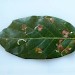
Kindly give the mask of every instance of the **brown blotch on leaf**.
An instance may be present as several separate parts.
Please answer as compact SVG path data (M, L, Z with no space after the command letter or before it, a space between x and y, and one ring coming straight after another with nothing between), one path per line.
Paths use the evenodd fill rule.
M42 49L40 48L35 48L35 51L38 53L42 53Z
M42 31L43 27L42 25L38 25L37 29L38 27L38 31Z
M62 31L63 37L67 38L69 34L69 31L65 30Z
M61 52L62 51L64 50L64 46L63 48L62 43L64 40L63 39L59 39L58 43L56 44L57 48L57 50Z
M64 48L61 44L57 44L57 48L59 51L63 51L64 49Z
M63 41L63 39L59 39L59 43L60 45Z

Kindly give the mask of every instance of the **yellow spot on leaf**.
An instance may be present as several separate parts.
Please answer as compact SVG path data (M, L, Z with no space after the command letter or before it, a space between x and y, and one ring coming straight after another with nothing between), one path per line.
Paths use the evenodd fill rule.
M24 23L22 26L22 29L23 31L27 29L27 27Z
M35 51L38 53L42 53L42 49L40 48L35 48Z
M45 17L45 20L46 18L49 22L54 23L54 18L52 17Z
M54 18L50 18L50 22L53 23L54 23Z
M65 51L67 53L69 53L72 48L66 48Z

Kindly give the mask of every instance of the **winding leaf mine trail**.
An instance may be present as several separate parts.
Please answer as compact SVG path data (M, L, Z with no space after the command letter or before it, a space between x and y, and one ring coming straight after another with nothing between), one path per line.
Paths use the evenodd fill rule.
M58 18L50 16L28 16L30 17L22 18L18 19L13 21L8 27L2 30L2 32L0 32L0 44L4 47L6 51L12 54L22 58L31 59L49 59L61 57L71 53L75 50L75 29L70 23Z

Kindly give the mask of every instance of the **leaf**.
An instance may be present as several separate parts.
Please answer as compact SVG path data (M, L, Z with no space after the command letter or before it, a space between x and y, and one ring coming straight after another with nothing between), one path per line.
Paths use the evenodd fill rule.
M6 28L1 31L3 32L0 32L0 44L4 47L6 51L12 54L22 58L39 59L49 59L61 57L71 53L75 50L75 28L69 23L61 19L55 17L49 16L29 16L31 17L22 18L15 20Z

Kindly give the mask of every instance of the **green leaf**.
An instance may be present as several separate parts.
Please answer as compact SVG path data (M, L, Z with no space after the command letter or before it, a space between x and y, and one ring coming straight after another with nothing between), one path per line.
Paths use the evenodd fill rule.
M71 53L75 50L75 28L69 23L61 19L55 17L49 16L29 16L31 17L22 18L15 20L6 28L1 31L3 32L0 32L0 44L4 47L6 51L12 54L22 58L35 59L49 59L61 57Z

